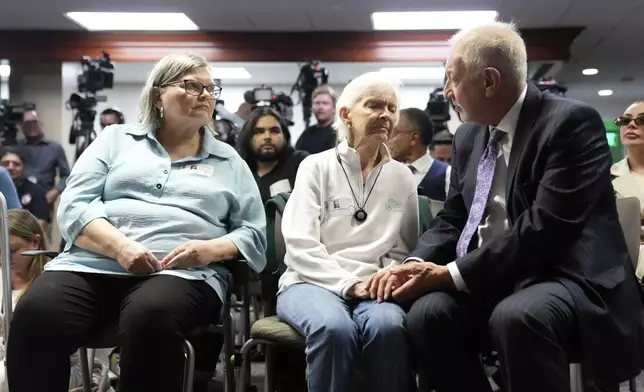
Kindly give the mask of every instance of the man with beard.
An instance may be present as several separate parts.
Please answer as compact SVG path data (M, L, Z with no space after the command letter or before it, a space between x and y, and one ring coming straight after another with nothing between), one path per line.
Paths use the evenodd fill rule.
M238 150L240 155L248 164L255 177L264 203L279 193L292 191L299 164L308 154L303 151L295 150L290 144L291 136L286 122L272 107L258 107L248 117L240 133L238 143Z
M337 98L334 91L329 87L325 85L315 89L312 94L312 110L318 124L307 127L298 139L296 145L296 149L305 151L312 155L335 147L337 138L336 133L332 126L335 119L336 100Z

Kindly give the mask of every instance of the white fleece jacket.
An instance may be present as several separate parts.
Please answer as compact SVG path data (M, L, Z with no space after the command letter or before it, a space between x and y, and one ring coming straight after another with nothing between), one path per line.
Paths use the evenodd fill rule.
M278 282L280 293L292 284L307 282L327 289L347 299L347 290L358 281L365 280L380 269L400 264L415 247L419 236L419 226L417 188L411 171L404 165L391 159L387 148L383 145L381 149L386 158L369 175L363 184L358 154L343 141L337 148L307 157L300 165L293 190L284 211L282 222L282 231L286 246L285 262L287 269ZM363 204L370 190L374 187L364 209L368 214L366 221L359 223L352 217L357 208L347 179L338 160L338 155L342 161L359 205Z

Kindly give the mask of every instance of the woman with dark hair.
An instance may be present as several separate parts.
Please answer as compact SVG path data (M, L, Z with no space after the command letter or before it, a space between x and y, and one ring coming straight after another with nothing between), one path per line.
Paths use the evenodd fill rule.
M238 152L248 165L253 173L258 186L264 203L271 198L282 192L291 192L300 162L309 154L295 149L291 145L291 135L286 120L275 110L267 105L253 110L247 119L239 135L238 142Z

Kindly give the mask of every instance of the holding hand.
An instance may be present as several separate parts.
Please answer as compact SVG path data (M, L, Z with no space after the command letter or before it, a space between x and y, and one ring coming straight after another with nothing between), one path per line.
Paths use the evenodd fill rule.
M393 298L396 302L403 302L418 298L423 295L432 290L455 287L453 281L447 267L428 262L411 262L405 264L383 270L373 275L368 282L367 288L372 299L376 299L380 302L389 300Z
M369 292L367 289L367 284L368 282L361 281L356 283L347 291L347 295L352 297L365 299L369 299L370 297Z
M152 252L142 245L134 241L126 239L117 249L115 258L118 263L128 271L138 275L145 275L162 270L159 262Z

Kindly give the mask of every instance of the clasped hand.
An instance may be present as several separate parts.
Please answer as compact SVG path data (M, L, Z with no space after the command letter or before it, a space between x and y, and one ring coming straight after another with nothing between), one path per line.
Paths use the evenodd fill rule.
M393 300L397 302L404 302L418 298L423 295L432 290L453 286L453 282L446 266L442 266L429 262L412 262L405 264L385 269L371 276L369 280L357 283L349 290L348 295L360 298L369 299L375 299L379 302Z
M194 268L202 267L213 261L213 256L208 241L192 240L185 243L177 247L168 254L163 260L159 261L149 249L135 241L127 240L118 247L115 257L118 263L128 271L138 275L145 275L163 270L171 269Z

